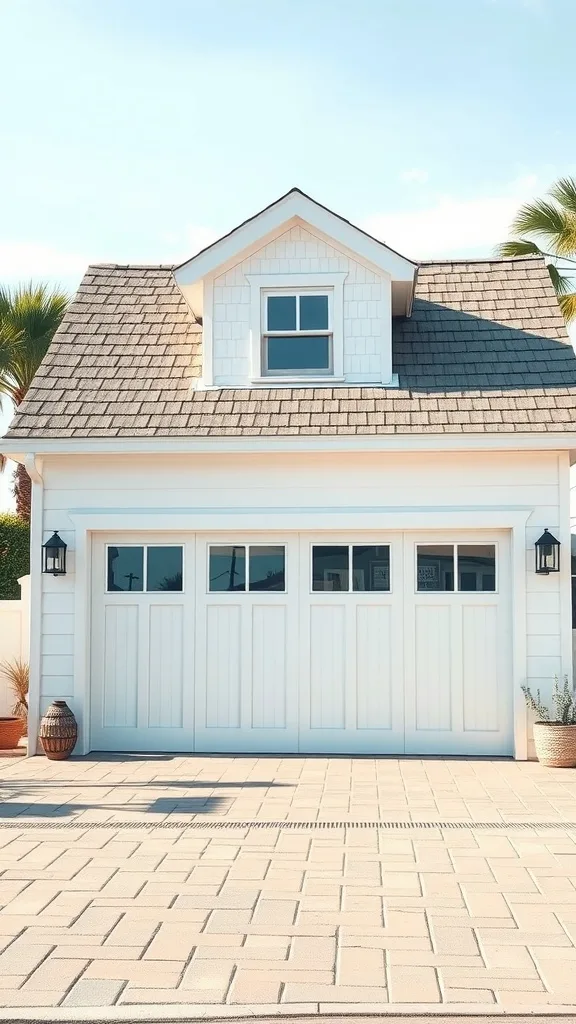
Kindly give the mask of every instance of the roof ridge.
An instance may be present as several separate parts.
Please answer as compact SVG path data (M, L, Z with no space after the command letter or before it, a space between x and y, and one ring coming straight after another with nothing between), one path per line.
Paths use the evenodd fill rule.
M522 256L506 257L500 257L496 256L490 257L469 257L436 259L422 260L418 260L418 266L444 265L451 264L490 264L494 263L507 264L517 262L544 262L544 258L536 254L527 254Z
M143 264L127 263L118 264L117 263L91 263L88 265L90 269L126 269L149 270L168 270L173 271L177 265L173 263Z

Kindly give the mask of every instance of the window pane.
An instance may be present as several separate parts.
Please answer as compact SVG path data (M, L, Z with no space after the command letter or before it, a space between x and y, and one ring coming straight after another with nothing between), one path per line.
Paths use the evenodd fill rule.
M209 565L209 591L242 591L246 590L245 579L245 546L214 546L210 548Z
M107 591L120 591L141 592L143 588L143 546L120 547L109 546L107 550Z
M417 591L454 591L454 566L453 547L449 545L417 545Z
M183 559L181 546L152 546L147 548L147 591L183 591L183 575L182 571Z
M458 567L459 591L475 591L494 592L496 588L496 562L494 545L458 545Z
M291 331L297 329L296 322L296 296L269 296L267 299L267 329L270 331Z
M571 535L571 575L576 576L576 533Z
M313 591L349 591L349 548L345 546L314 546L312 555Z
M289 337L278 336L267 338L267 367L268 371L330 370L330 338L326 336L305 336Z
M302 295L300 298L300 330L328 330L328 295Z
M249 553L249 591L285 591L285 550L283 546L264 546L260 547L250 546Z
M388 545L383 546L353 546L353 591L390 591L390 549Z

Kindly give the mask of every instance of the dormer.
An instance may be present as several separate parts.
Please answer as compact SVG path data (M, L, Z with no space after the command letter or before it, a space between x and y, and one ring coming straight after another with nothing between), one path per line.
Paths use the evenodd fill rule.
M174 270L176 281L193 312L203 325L203 370L200 388L365 385L396 386L392 365L392 316L409 316L411 312L417 265L296 189L294 189Z

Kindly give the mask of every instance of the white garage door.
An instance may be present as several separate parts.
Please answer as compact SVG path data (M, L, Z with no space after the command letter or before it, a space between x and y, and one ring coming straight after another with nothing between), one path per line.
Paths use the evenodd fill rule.
M93 544L93 615L91 700L91 744L93 749L258 752L512 754L511 620L508 534L477 534L305 534L163 535L98 537Z

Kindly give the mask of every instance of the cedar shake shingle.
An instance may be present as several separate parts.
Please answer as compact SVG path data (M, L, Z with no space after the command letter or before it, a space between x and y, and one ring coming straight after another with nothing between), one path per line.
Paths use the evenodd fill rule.
M201 331L176 285L171 266L146 267L90 266L76 297L6 435L11 438L249 435L454 433L571 431L576 425L576 361L545 265L537 258L430 262L420 264L413 315L393 322L393 362L400 388L360 387L279 388L194 391L194 380L201 375Z

